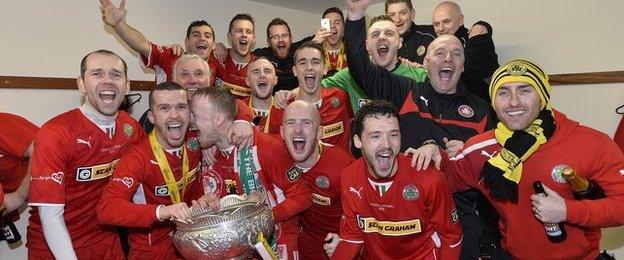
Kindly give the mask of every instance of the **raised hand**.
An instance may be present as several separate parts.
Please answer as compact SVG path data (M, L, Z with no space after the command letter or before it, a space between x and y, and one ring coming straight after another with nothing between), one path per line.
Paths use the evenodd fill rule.
M361 19L364 15L365 10L370 6L371 2L371 0L345 0L345 4L346 4L349 15L348 16L349 20L357 20Z
M103 21L107 24L111 26L115 26L124 19L126 13L125 4L125 0L121 0L119 7L114 6L110 0L100 0L100 5L101 3L100 9Z

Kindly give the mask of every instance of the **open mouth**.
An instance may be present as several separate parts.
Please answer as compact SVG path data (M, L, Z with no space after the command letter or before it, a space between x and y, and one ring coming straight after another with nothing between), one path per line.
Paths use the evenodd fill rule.
M306 75L305 78L305 82L307 86L314 86L314 85L316 81L316 76L314 75Z
M450 68L442 68L441 70L440 68L439 75L440 79L445 80L450 80L453 75L453 70Z
M265 81L260 81L257 83L257 87L260 89L263 89L267 87L268 87L268 83Z
M305 138L301 137L294 137L292 140L292 145L295 151L298 152L303 152L304 148L305 148L306 142Z
M208 49L208 46L206 44L202 43L198 44L194 47L198 50L204 51Z
M113 102L115 99L117 94L115 91L109 90L104 90L99 93L99 95L100 99L105 102Z
M388 170L390 169L393 158L393 152L390 150L383 150L385 151L381 151L376 154L376 160L378 168L378 169L383 170Z
M506 111L506 114L510 116L520 116L526 113L526 111L524 110L513 110L509 111Z
M380 45L377 50L377 52L380 57L384 57L388 55L389 49L387 45Z
M167 124L167 133L168 131L170 137L175 140L179 140L179 139L183 138L184 131L182 127L184 125L180 122L175 121Z
M239 46L244 49L246 49L248 45L248 41L245 39L241 39L239 42Z

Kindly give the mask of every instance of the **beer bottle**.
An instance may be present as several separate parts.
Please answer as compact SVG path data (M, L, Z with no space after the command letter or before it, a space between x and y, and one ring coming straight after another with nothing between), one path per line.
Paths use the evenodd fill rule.
M562 242L567 238L567 234L564 227L563 223L544 223L544 227L547 237L550 241L554 243L558 243ZM543 196L548 196L547 195L540 181L533 182L533 186L535 194Z
M21 240L21 236L18 231L12 220L6 219L1 219L0 217L0 230L2 238L8 242L6 243L13 244L18 242Z
M578 200L588 199L591 200L601 199L606 197L603 190L598 184L579 175L571 168L567 165L562 171L562 177L570 184L573 191L574 198Z

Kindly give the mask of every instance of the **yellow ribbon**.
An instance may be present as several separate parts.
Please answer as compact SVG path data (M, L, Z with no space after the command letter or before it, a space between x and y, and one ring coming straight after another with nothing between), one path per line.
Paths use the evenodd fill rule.
M180 190L175 179L175 177L167 160L163 148L158 141L156 137L157 129L156 127L149 135L149 139L152 151L159 165L163 177L166 182L170 197L174 205L175 204L180 203L186 189L188 183L189 163L188 154L186 149L186 145L183 145L182 150L182 158L183 162L182 167L182 175L181 179L182 183L181 187L182 193L180 197Z

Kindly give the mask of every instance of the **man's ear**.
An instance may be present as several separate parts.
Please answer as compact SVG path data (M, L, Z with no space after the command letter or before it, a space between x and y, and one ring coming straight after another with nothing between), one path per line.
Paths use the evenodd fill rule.
M317 139L320 140L323 138L323 127L319 125L319 127L317 129Z
M147 115L148 119L150 123L154 124L154 117L151 109L150 109L146 112L148 112Z
M403 45L402 46L403 42L403 37L399 37L399 40L398 49L401 49Z
M217 113L214 119L215 121L215 125L220 126L225 122L225 117L224 113Z
M360 137L358 135L354 135L353 138L353 143L356 148L361 149L362 147L362 143Z

